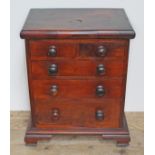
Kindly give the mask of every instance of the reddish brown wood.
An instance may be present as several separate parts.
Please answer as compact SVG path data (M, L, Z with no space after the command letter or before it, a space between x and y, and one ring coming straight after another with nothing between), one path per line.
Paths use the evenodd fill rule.
M84 39L68 40L70 39L66 40L61 39L59 40L49 39L47 40L30 40L30 44L31 58L33 60L51 60L57 58L61 58L65 57L70 58L82 58L82 59L86 58L90 58L103 59L121 58L123 59L125 55L125 48L128 43L128 40L124 40L120 39L119 40L113 39L94 39L84 40ZM97 56L97 51L99 46L103 46L106 48L107 52L105 57L101 57ZM55 57L48 56L49 49L51 46L55 46L56 47L56 51L57 53Z
M80 127L76 128L46 128L48 129L42 128L37 128L33 126L31 123L26 132L25 138L26 142L26 143L31 145L35 144L40 140L50 140L52 137L52 135L101 135L104 140L108 139L113 140L115 140L117 144L117 146L126 146L128 145L130 141L130 137L128 128L126 120L124 114L123 116L123 120L122 124L120 128L97 128L99 129L93 128L89 128L85 127L81 128Z
M128 43L128 40L116 39L90 39L89 41L88 39L86 43L86 40L81 40L80 39L78 48L79 54L79 56L83 58L93 58L95 57L97 59L110 59L115 58L115 59L119 58L120 59L124 59L125 54L125 48ZM100 57L98 54L98 48L101 46L105 47L106 51L106 53L104 57Z
M81 100L77 99L71 100L72 99L65 100L67 99L56 100L49 101L40 103L39 104L39 100L36 104L36 109L35 113L36 117L36 127L41 128L76 128L80 127L79 128L85 127L90 128L119 128L120 126L120 108L121 100L119 99L102 99L104 100L96 99L97 100L85 99ZM103 111L104 115L104 116L103 120L97 120L96 117L96 112L98 109ZM51 111L55 109L58 109L59 113L58 115L58 119L54 119L54 116Z
M25 24L22 31L21 32L21 37L24 38L28 39L37 38L72 38L87 38L85 39L92 38L134 38L135 34L133 30L123 9L31 9L31 10L28 16L28 19Z
M93 98L102 100L103 99L108 97L112 98L114 97L119 98L124 96L122 85L123 85L123 79L121 78L117 79L111 79L105 80L101 79L97 80L69 80L71 79L66 80L60 79L62 80L57 79L49 80L33 80L33 89L35 90L33 94L34 95L34 99L43 100L51 100L57 98ZM96 92L96 88L98 85L102 85L104 87L105 91L105 95L101 96L102 97L97 96ZM57 94L55 94L51 91L51 87L54 85L58 85L58 89Z
M128 146L130 141L130 137L128 136L123 136L125 137L121 136L123 137L116 140L117 144L117 146L121 147L125 147Z
M43 60L48 59L57 58L61 57L59 58L67 57L71 58L76 57L76 46L75 42L71 41L55 40L33 40L31 41L30 42L30 47L31 55L31 59L36 60L38 59ZM55 57L48 56L49 49L51 46L55 46L56 48L56 53L57 53Z
M47 135L43 135L39 134L41 135L34 134L30 134L28 133L32 130L33 124L31 120L28 125L28 126L25 136L24 140L26 145L32 146L36 146L38 142L38 141L43 140L50 140L52 137L52 135L49 135L45 134Z
M123 123L121 128L120 129L116 129L116 133L115 131L107 133L106 132L102 135L103 139L107 139L116 140L116 142L117 146L124 147L124 146L128 146L131 139L130 138L128 127L124 113L123 112L123 116L122 119L123 117L123 122L121 123Z
M123 10L121 9L32 9L21 32L21 37L26 39L26 53L28 77L31 111L31 119L32 121L26 133L25 140L25 144L37 144L38 140L50 139L53 134L83 134L100 135L105 139L112 139L116 140L118 145L128 144L130 140L129 134L126 122L124 118L124 111L125 93L127 72L128 58L129 39L134 37L135 34ZM49 75L49 67L52 65L52 73L54 67L55 75ZM49 53L49 51L56 52L53 57ZM98 54L99 48L101 53ZM99 74L100 70L102 74Z
M31 63L30 55L29 46L29 41L27 40L25 40L26 55L27 69L28 82L29 90L30 105L31 109L31 124L34 125L35 120L34 111L35 113L34 105L33 92L34 90L32 88L32 78Z
M123 69L124 67L125 62L120 60L90 60L85 60L69 59L61 60L53 59L55 60L47 61L33 61L32 63L32 67L33 79L50 79L54 76L56 75L57 76L98 76L117 77L121 77L126 74L126 70ZM48 72L49 72L50 65L53 65L51 64L55 64L58 66L58 70L56 74L51 76ZM97 68L99 64L103 64L105 69L105 73L100 75L97 71Z

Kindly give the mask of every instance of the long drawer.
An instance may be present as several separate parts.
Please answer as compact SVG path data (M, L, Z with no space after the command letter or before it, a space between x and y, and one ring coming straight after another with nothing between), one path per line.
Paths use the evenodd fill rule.
M71 100L52 100L46 104L40 103L39 102L35 104L35 126L39 128L57 129L57 128L61 129L68 128L82 128L86 127L93 128L119 128L120 124L120 113L122 101L119 99L104 99L102 100L86 99L73 100L69 99Z
M62 97L69 98L92 98L101 99L109 97L113 97L118 98L123 96L123 86L122 88L123 82L123 78L119 78L117 79L112 79L102 80L104 79L96 80L70 80L72 79L64 80L55 79L51 80L33 80L32 85L33 83L33 87L34 93L33 91L34 99L37 100L43 100L46 102L49 100L56 98L64 98Z
M65 59L67 60L60 60L42 61L33 61L32 64L31 69L32 67L32 75L33 79L49 79L53 77L54 76L99 76L116 77L120 77L125 75L126 74L126 70L124 69L125 63L125 61L116 60L108 61L104 60L96 61L95 59L90 61L90 60L83 61L81 60L69 60Z

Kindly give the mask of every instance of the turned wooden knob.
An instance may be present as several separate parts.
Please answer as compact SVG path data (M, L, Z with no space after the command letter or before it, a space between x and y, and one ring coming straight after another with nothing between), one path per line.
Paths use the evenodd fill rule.
M53 110L52 108L52 120L58 120L60 117L60 110L58 108L54 108Z
M103 86L102 85L98 85L96 88L96 95L99 96L104 96L105 94L105 90Z
M105 73L105 66L103 64L99 64L97 67L97 74L102 75Z
M58 91L58 86L56 85L52 85L50 90L53 96L57 95Z
M56 64L51 64L48 69L49 75L53 75L57 74L58 70L58 65Z
M55 57L57 53L56 48L55 46L51 46L49 47L48 56Z
M99 120L103 120L104 118L104 113L101 109L97 109L99 110L96 110L96 119Z
M107 50L105 47L105 46L102 45L98 47L97 52L97 56L103 57L106 56Z

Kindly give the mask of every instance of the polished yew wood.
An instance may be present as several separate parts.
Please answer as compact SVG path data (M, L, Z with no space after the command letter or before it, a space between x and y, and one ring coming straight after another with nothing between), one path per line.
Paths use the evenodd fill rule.
M32 67L33 79L49 79L53 77L51 76L108 76L121 77L126 74L126 70L124 70L125 61L115 60L112 61L108 60L109 61L103 60L90 60L92 61L86 60L75 60L77 59L71 60L66 60L68 59L63 60L59 60L53 59L55 60L47 61L33 61L32 63ZM58 70L54 75L49 73L49 69L52 64L56 64L58 69ZM97 72L97 68L99 64L103 64L105 69L105 70L104 74L100 74Z
M130 137L128 128L125 116L124 117L124 113L123 116L123 121L121 127L122 128L104 128L100 129L90 128L72 128L74 129L56 128L57 129L53 128L49 129L41 128L37 128L32 125L31 120L30 122L26 132L25 139L25 143L28 145L36 145L39 140L48 140L52 139L52 135L98 135L102 137L102 138L106 140L106 139L111 140L115 140L117 144L117 146L126 146L128 145L130 141Z
M58 40L50 39L43 39L41 40L30 40L29 46L31 54L31 59L34 60L51 60L57 58L88 58L90 57L98 59L109 59L120 58L124 59L125 54L126 50L126 46L128 45L128 40L118 39L120 40L114 39L93 39L89 40L81 39L72 40L68 39L67 40L63 39ZM97 51L98 53L98 47L101 47L99 46L103 46L105 47L107 51L105 57L102 57L98 56ZM51 46L55 46L57 55L53 57L47 55Z
M37 38L71 38L75 39L80 38L87 38L85 39L92 38L134 38L135 34L123 9L31 9L24 26L21 32L21 37L24 38L28 39Z
M120 79L110 79L102 80L104 79L94 80L74 80L68 79L70 80L66 80L60 79L62 80L57 79L49 80L33 80L32 85L33 89L35 90L33 94L34 95L34 99L45 100L51 100L57 98L63 97L68 98L94 98L102 100L103 99L109 97L113 98L114 97L119 98L124 96L124 92L122 87L123 85L123 78L118 78ZM103 86L105 90L105 94L102 96L97 96L96 91L96 89L98 85L102 85ZM51 87L55 84L58 88L57 94L55 94L51 91Z
M124 114L124 110L126 83L128 61L129 45L129 39L134 38L135 33L130 24L123 9L32 9L29 14L22 30L20 36L25 39L28 80L31 111L31 122L26 132L25 139L25 144L37 144L38 140L51 139L52 135L57 134L82 134L99 135L106 139L111 139L115 140L119 146L126 145L130 142L130 138Z
M35 60L39 59L42 60L53 58L53 57L49 56L48 55L49 50L51 46L55 46L56 50L56 57L55 55L54 58L60 57L61 58L66 57L71 58L76 57L76 46L75 42L68 41L64 42L66 41L57 40L59 41L53 40L33 40L31 41L30 42L30 47L31 55L31 59Z
M36 108L35 112L36 118L36 127L41 128L69 128L67 129L76 128L86 128L84 127L91 128L119 128L120 126L120 108L121 100L119 99L107 99L99 100L82 99L78 101L79 100L64 99L66 100L60 99L62 100L51 100L51 102L47 101L46 103L39 103L39 100L36 104ZM104 112L104 116L103 120L97 120L96 117L96 113L98 109ZM54 109L57 109L59 114L55 117L52 113Z

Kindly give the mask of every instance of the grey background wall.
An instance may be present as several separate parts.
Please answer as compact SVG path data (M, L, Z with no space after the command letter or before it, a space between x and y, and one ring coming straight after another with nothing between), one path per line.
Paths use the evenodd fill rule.
M131 40L130 47L129 63L128 74L127 84L126 97L126 102L125 111L143 111L143 70L143 38L144 40L143 31L143 0L84 0L28 0L24 1L18 0L12 0L11 3L11 62L11 101L10 99L11 106L11 110L29 110L29 104L28 91L27 80L26 67L24 47L24 40L20 40L19 34L30 8L95 8L124 8L130 20L130 21L136 32L136 38L133 40Z

